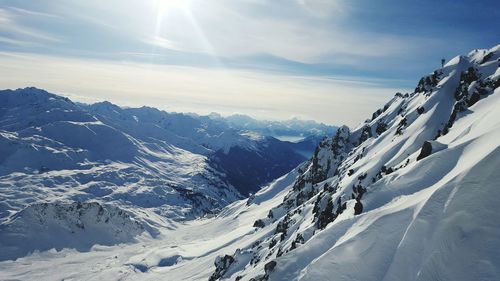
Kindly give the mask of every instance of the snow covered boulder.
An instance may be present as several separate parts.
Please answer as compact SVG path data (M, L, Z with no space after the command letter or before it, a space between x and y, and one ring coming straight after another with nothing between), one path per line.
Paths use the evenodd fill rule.
M214 264L216 268L215 272L213 273L209 279L209 281L213 281L218 280L223 277L226 272L230 266L235 260L232 255L227 255L223 256L218 256L215 261Z
M417 157L417 161L418 161L436 152L444 149L447 148L447 145L441 143L436 141L425 141L421 149L421 150L420 154Z

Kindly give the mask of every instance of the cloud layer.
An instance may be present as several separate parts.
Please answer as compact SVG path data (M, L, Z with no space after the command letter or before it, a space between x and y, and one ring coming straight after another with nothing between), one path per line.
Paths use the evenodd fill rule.
M31 81L30 85L41 87L83 102L93 102L105 99L127 106L153 105L170 111L193 112L204 114L215 112L226 114L243 113L262 118L275 119L285 119L296 117L319 120L327 123L355 125L391 96L395 93L396 89L379 86L380 81L365 81L329 77L292 76L241 70L205 69L181 66L150 65L135 63L104 62L99 60L64 59L53 57L6 53L0 53L0 64L6 66L0 69L0 85L9 88L27 87L26 81Z
M449 0L437 1L383 0L239 0L86 0L17 1L5 0L0 5L1 88L33 85L90 98L102 96L119 102L135 104L148 102L178 111L183 110L201 112L211 111L252 113L258 117L284 118L297 115L310 117L337 124L357 122L390 95L413 86L419 77L438 67L443 56L447 58L474 48L498 44L499 9L483 9L496 4L493 0L465 3Z

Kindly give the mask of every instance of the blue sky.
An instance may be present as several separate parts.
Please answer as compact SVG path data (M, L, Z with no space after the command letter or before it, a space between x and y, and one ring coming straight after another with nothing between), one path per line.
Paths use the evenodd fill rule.
M243 113L262 118L279 119L294 117L310 118L329 123L356 125L397 91L409 91L421 76L438 68L442 57L448 59L476 48L489 48L500 43L500 13L497 1L363 0L139 0L80 1L76 0L16 1L0 0L0 88L13 88L34 85L84 101L110 100L123 105L152 105L172 111L191 111L202 113L217 111L224 114Z

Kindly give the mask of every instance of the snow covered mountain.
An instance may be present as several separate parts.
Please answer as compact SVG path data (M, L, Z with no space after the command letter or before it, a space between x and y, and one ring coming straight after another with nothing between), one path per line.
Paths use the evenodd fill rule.
M458 56L447 63L444 67L421 79L413 93L396 95L364 124L353 130L342 126L335 136L321 143L309 163L299 169L299 175L279 204L270 209L267 215L255 220L256 232L246 245L215 260L216 268L209 279L265 280L500 280L500 224L500 215L495 210L498 200L491 196L498 187L500 160L500 114L500 45L490 50L476 50L465 56Z
M498 189L500 160L500 45L488 50L476 50L465 56L455 57L442 68L421 79L414 92L405 94L397 93L384 107L379 109L363 124L356 128L341 127L334 136L321 142L311 159L270 184L246 200L235 201L221 210L216 217L180 222L166 220L147 209L141 210L130 208L131 218L139 225L154 226L154 232L142 231L133 240L112 236L120 245L86 247L77 251L78 247L67 247L63 250L37 252L13 261L0 261L0 279L155 280L500 280L500 216L497 210L498 200L494 192ZM20 216L12 216L8 222L13 224Z
M263 136L248 136L208 119L196 118L182 114L172 114L152 108L121 108L108 102L87 105L74 103L70 100L35 88L0 91L0 219L0 223L5 221L12 213L21 210L32 202L75 201L81 202L90 200L119 203L123 208L145 208L172 219L190 219L214 212L232 202L257 190L262 185L288 172L305 159L302 155L293 151L289 143ZM244 166L240 165L241 159L247 159Z
M79 201L96 200L103 202L117 201L126 206L148 208L152 208L169 218L186 218L198 216L221 207L241 197L236 189L228 183L221 172L212 168L207 157L175 146L165 140L160 139L135 137L110 124L103 123L91 112L65 98L51 94L39 89L27 88L14 91L7 90L0 93L0 185L2 201L0 212L2 221L12 212L22 209L32 202L51 202L55 200Z
M87 110L102 122L111 126L137 139L153 143L158 142L167 143L196 154L206 156L210 166L224 174L227 181L236 188L238 192L244 196L257 191L263 184L267 183L292 170L295 166L309 158L302 153L309 148L299 149L300 144L281 141L271 136L250 133L232 128L223 123L215 122L209 118L179 113L169 113L153 108L144 107L140 108L121 108L108 102L104 102L86 106ZM320 142L316 137L312 142Z

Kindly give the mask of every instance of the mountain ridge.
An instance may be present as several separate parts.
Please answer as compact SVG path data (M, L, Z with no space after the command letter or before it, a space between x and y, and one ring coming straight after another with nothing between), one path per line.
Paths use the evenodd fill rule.
M434 193L446 188L448 182L458 182L462 187L459 175L471 169L477 179L477 165L484 165L484 160L498 155L498 142L493 141L498 135L499 125L495 118L495 107L498 103L500 45L488 50L476 50L465 56L458 56L450 61L442 68L421 79L413 93L407 94L398 93L381 109L377 110L368 121L352 131L341 126L335 136L322 142L307 166L294 183L282 203L270 210L268 216L257 219L253 226L268 232L267 236L244 248L215 260L216 268L209 280L216 280L228 278L242 280L326 280L334 273L341 280L394 280L407 279L400 269L418 270L395 260L398 265L376 263L376 259L383 259L392 253L380 247L395 247L391 243L376 238L378 234L364 234L376 221L383 220L384 208L395 208L396 214L406 200L406 209L411 210L415 206L411 198L419 203L418 194L429 194L422 204L426 207L432 201ZM360 252L368 251L373 265L361 271L354 270L363 262L362 256L350 257L341 246L346 243ZM379 225L385 225L387 230L379 229L392 239L403 239L412 233L388 222ZM464 260L455 260L455 272L447 272L449 280L462 280L463 276L484 276L483 272L465 273L462 269ZM470 108L482 109L482 116L477 114L477 119L482 120L489 134L483 135L482 129L472 128L476 121ZM480 181L491 191L494 174L491 167ZM420 269L427 272L422 275L411 275L417 280L429 280L430 269L424 263ZM335 233L345 231L344 236L336 234L338 241L330 242L322 233ZM476 142L485 144L474 156L464 148L469 146L478 149ZM369 224L362 226L361 221L368 220L369 214L375 219ZM354 237L363 242L363 235L370 237L371 241L357 243ZM335 268L330 270L326 265L332 263L327 259L334 259ZM334 255L323 252L325 248L338 253ZM419 176L404 176L412 173L413 168ZM496 215L490 213L486 216L492 221ZM405 219L401 218L397 224L406 225ZM495 263L494 256L489 256L489 263ZM490 101L493 105L484 104L482 99ZM445 264L434 265L440 270ZM321 261L324 266L313 267ZM438 160L441 154L447 160ZM477 240L472 239L470 243L477 244ZM468 141L468 135L476 136ZM383 271L385 266L389 266L388 271ZM316 247L312 241L319 241ZM422 180L423 175L430 179ZM397 249L393 249L394 253L399 254ZM498 247L493 241L491 246ZM426 250L430 246L422 245ZM488 271L487 276L495 271ZM420 214L417 207L416 216ZM446 235L454 233L449 230ZM451 255L445 251L443 255ZM422 163L428 163L426 168Z

